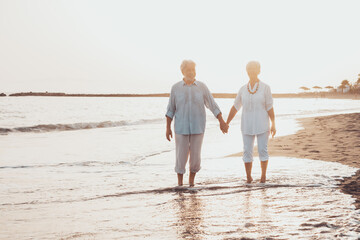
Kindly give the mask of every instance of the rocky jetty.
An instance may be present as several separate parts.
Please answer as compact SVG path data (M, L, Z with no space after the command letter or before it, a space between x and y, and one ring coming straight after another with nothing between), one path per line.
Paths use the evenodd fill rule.
M74 97L169 97L169 93L151 94L69 94L58 92L59 93L53 92L22 92L20 93L15 93L8 95L11 96L55 96Z
M170 93L146 94L71 94L60 92L22 92L18 93L13 93L8 96L46 96L67 97L169 97ZM323 98L344 99L360 99L360 94L352 94L332 93L328 93L322 92L320 93L279 93L281 94L274 93L271 95L275 98ZM234 93L213 93L214 98L230 98L234 99L237 95ZM0 95L1 96L7 96L5 95Z

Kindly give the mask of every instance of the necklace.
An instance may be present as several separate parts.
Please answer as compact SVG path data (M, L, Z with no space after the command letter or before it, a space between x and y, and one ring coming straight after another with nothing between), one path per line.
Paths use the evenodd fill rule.
M250 89L250 81L247 86L248 92L251 94L255 94L258 90L259 86L259 82L255 83L256 85L257 83L257 86L254 92L253 93Z

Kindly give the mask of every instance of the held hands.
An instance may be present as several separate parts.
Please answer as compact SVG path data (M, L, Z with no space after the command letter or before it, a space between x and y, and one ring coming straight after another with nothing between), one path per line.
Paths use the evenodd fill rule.
M217 117L219 121L220 127L220 129L224 134L228 132L229 125L224 121L222 117L222 113L220 112Z
M170 136L172 138L173 137L172 134L171 128L167 128L166 131L166 139L169 141L171 141Z
M220 129L224 134L227 133L228 133L229 125L224 121L220 121Z

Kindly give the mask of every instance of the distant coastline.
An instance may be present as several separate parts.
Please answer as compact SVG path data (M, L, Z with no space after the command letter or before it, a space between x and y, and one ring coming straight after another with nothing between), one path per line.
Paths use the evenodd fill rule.
M9 94L10 97L16 96L14 97L22 96L47 96L66 97L168 97L169 93L149 94L73 94L58 92L22 92L18 93Z
M59 92L22 92L18 93L14 93L7 95L10 97L37 96L41 96L70 97L169 97L170 93L146 94L71 94ZM344 99L360 99L360 94L349 94L329 92L320 92L316 93L274 93L273 96L275 98L323 98ZM233 93L213 93L214 98L235 98L237 94ZM6 94L0 94L0 96L6 96Z

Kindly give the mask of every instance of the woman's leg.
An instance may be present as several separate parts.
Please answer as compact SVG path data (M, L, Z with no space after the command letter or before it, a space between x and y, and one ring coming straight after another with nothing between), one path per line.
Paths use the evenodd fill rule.
M194 182L196 174L201 168L201 150L204 134L192 134L194 135L190 135L190 160L189 166L190 164L189 184L190 186L194 186Z
M196 174L196 172L191 172L190 170L189 179L189 186L192 187L194 186L194 182Z
M246 162L245 163L244 162L246 171L247 179L247 183L251 183L253 180L253 178L251 176L252 166L252 162Z
M268 161L261 161L261 167L262 173L260 181L260 183L265 183L266 181L266 173L267 169Z
M249 135L243 134L243 145L244 143L243 150L243 159L245 166L247 178L247 183L251 183L253 179L252 179L251 175L253 156L253 149L254 145L255 135Z
M267 148L268 142L269 132L265 132L265 133L257 135L258 150L262 173L260 181L261 183L265 183L266 181L266 174L268 162L269 157Z

